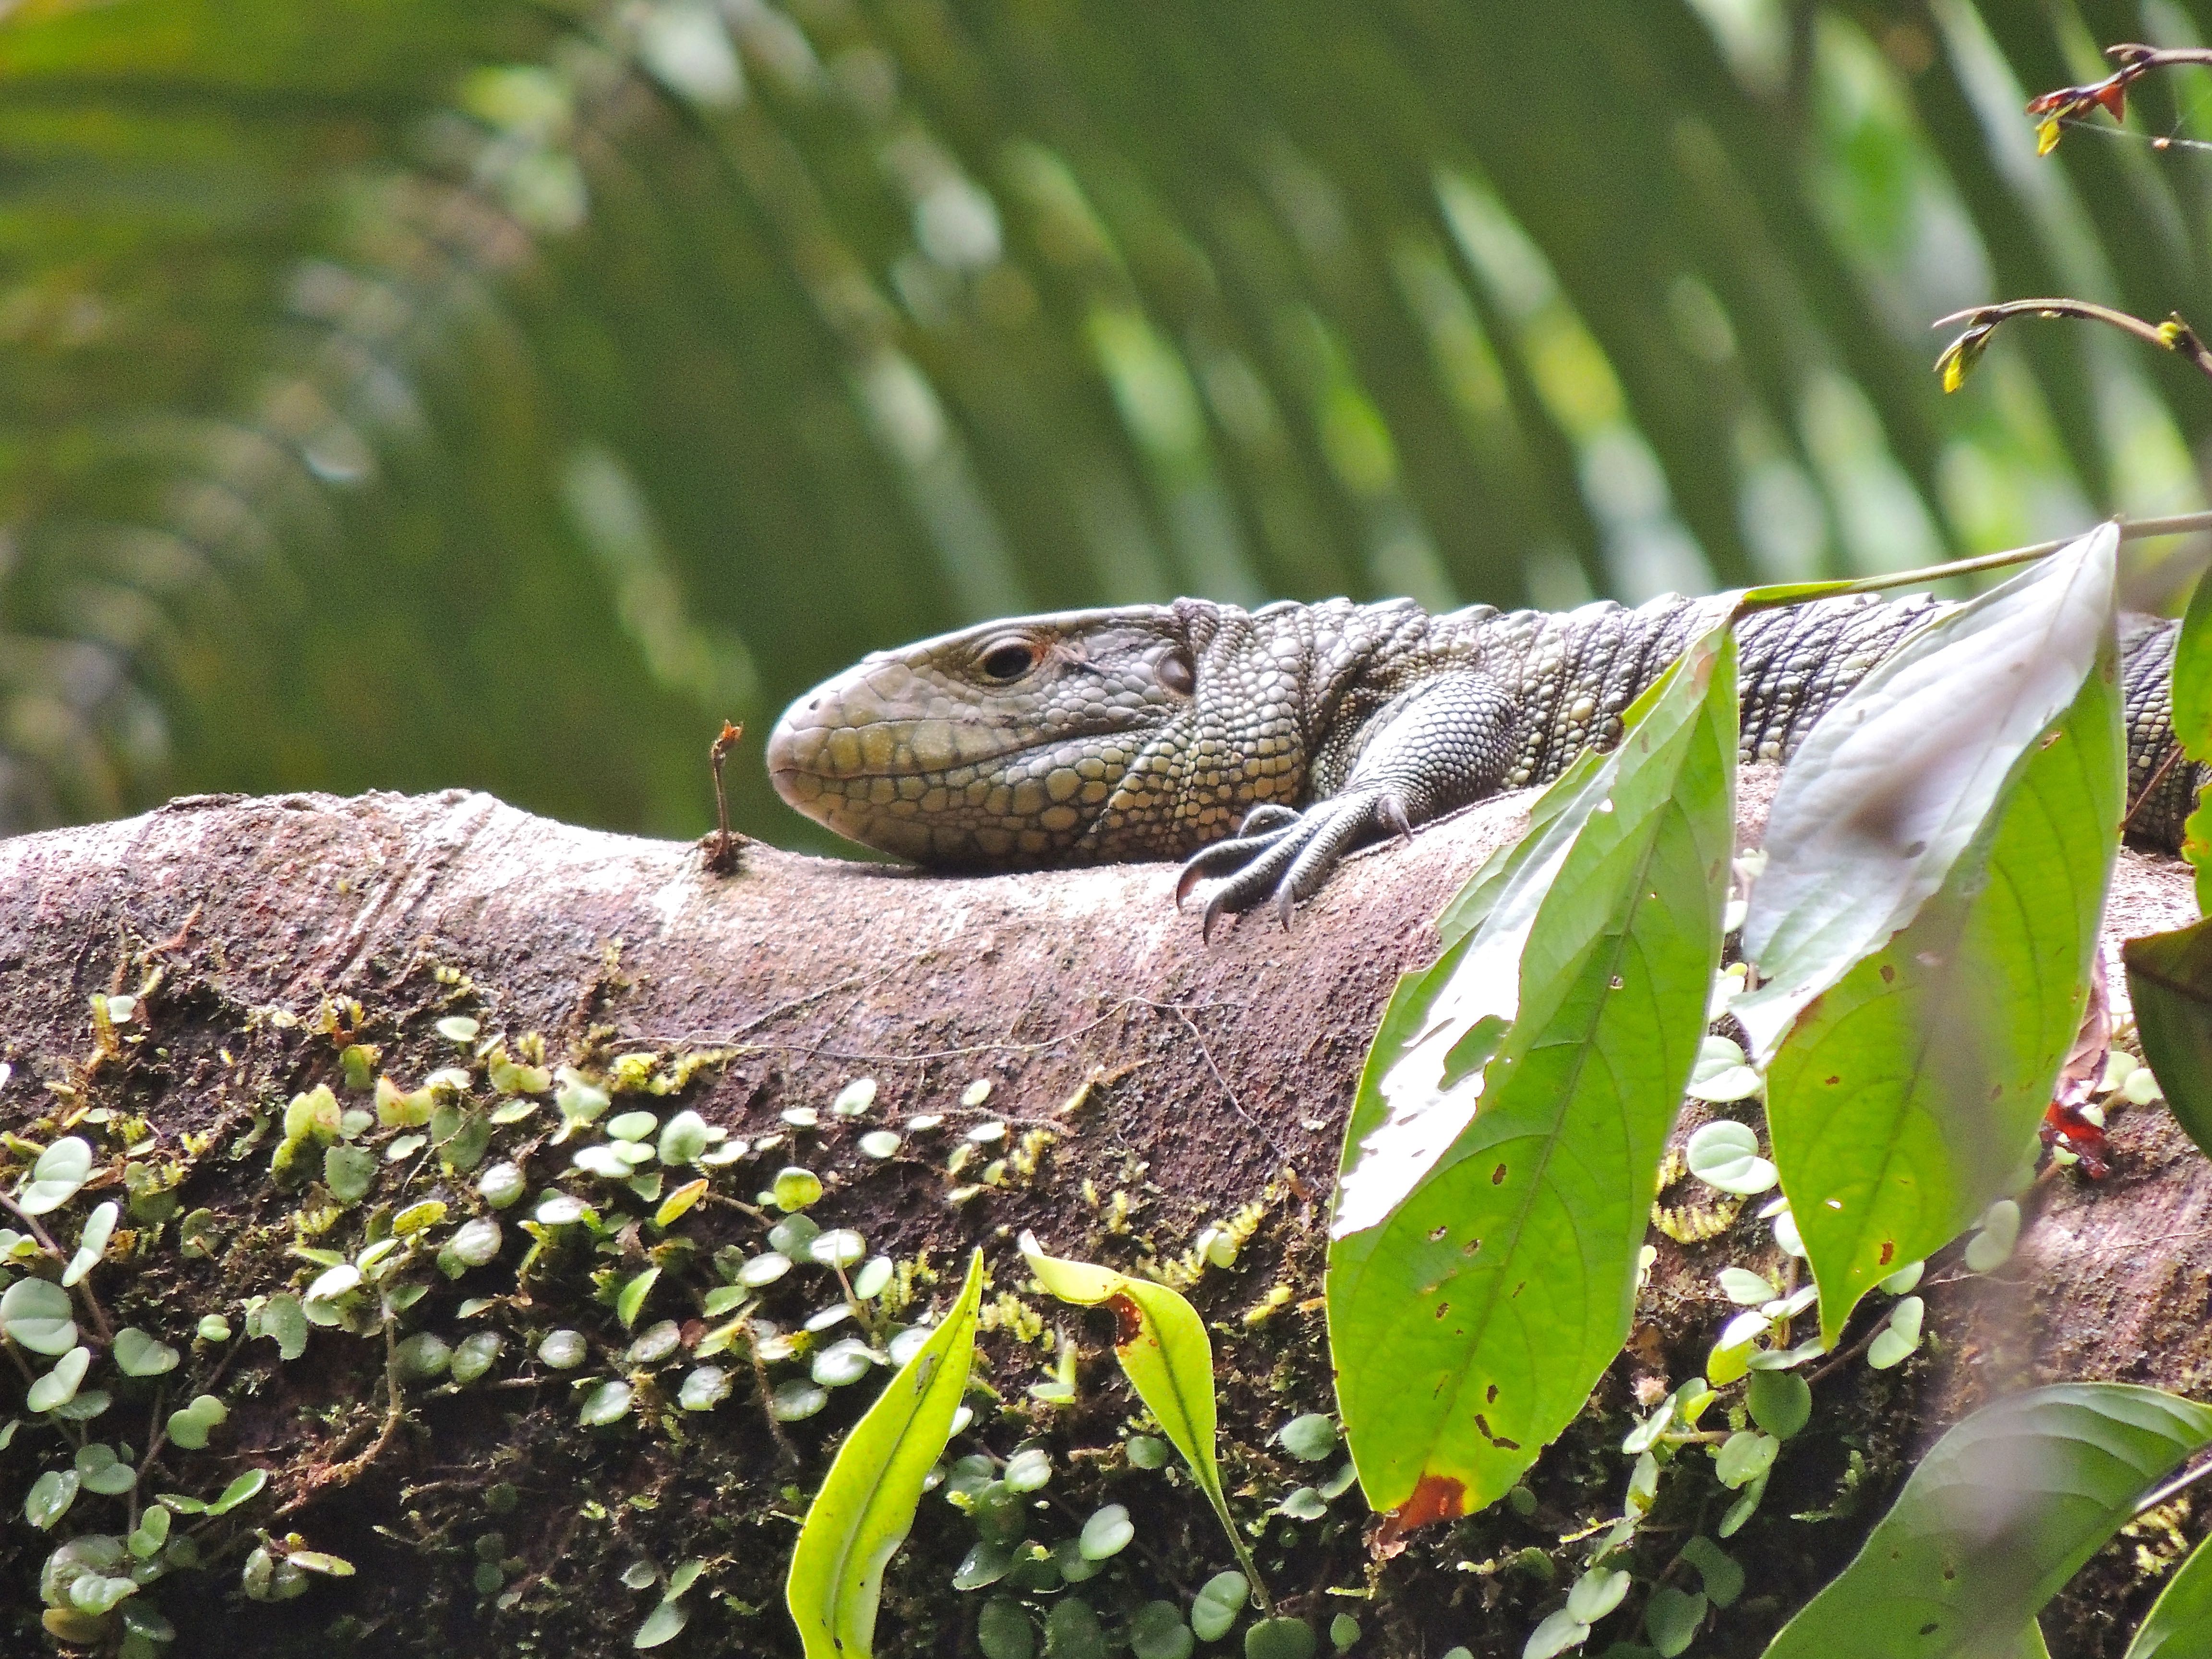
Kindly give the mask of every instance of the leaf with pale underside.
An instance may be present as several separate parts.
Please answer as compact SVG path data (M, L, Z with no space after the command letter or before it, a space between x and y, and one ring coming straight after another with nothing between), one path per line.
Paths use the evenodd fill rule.
M1832 1346L1856 1303L1887 1275L1942 1248L2026 1175L2058 1070L2078 1034L2123 806L2124 752L2116 657L2108 643L2072 703L1997 796L1994 817L1911 922L1801 1009L1767 1068L1768 1121L1775 1161L1820 1294L1823 1338Z
M2154 1389L2107 1382L2039 1389L1984 1408L1948 1432L1917 1467L1856 1558L1783 1629L1765 1652L1768 1659L2005 1659L2040 1650L2034 1616L2170 1472L2212 1439L2212 1409Z
M2106 524L1982 596L1920 628L1841 698L1805 738L1778 788L1765 838L1767 863L1752 894L1741 941L1765 982L1731 1006L1759 1055L1771 1054L1797 1013L1915 918L1990 823L2028 752L2068 708L2112 638L2118 531Z
M974 1254L963 1289L944 1322L895 1376L848 1435L800 1528L787 1579L787 1603L800 1633L806 1659L868 1659L885 1565L909 1532L927 1475L942 1452L969 1380L982 1279L981 1251Z
M1331 1343L1348 1443L1370 1504L1394 1512L1389 1533L1479 1508L1501 1496L1573 1417L1626 1336L1660 1152L1701 1045L1732 849L1736 697L1733 635L1715 625L1630 713L1618 748L1580 766L1528 838L1496 870L1480 922L1432 969L1401 983L1370 1054L1348 1126L1328 1276Z

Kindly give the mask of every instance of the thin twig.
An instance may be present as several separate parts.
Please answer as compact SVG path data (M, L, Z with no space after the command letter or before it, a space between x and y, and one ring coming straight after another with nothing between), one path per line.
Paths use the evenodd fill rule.
M2212 1472L2212 1459L2207 1459L2156 1489L2138 1502L2132 1511L2132 1516L2140 1516L2159 1507Z
M2105 53L2121 65L2114 73L2098 82L2058 88L2032 99L2026 106L2028 115L2040 118L2039 154L2046 154L2056 146L2060 128L2087 116L2093 108L2102 107L2117 121L2124 118L2127 89L2153 69L2181 66L2212 66L2212 52L2203 48L2156 48L2142 43L2120 43L2106 47Z
M388 1316L384 1322L387 1406L382 1425L373 1442L359 1454L345 1462L311 1474L301 1490L276 1510L275 1518L281 1519L300 1510L330 1488L348 1486L371 1465L393 1439L405 1415L404 1389L396 1363L396 1322Z
M1859 1356L1882 1330L1887 1328L1888 1321L1886 1317L1874 1322L1863 1336L1850 1346L1835 1355L1806 1378L1808 1388L1823 1380Z
M2157 325L2118 309L2068 297L2047 297L2019 300L1967 308L1937 319L1929 326L1936 328L1964 325L1964 331L1940 355L1936 366L1947 392L1957 390L1998 325L2021 317L2094 321L2109 325L2154 347L2183 357L2212 379L2212 350L2177 312Z
M1213 1059L1200 1032L1182 1007L1170 1004L1152 1006L1175 1014L1192 1036L1205 1064L1237 1114L1286 1165L1294 1164L1290 1155L1246 1109Z
M2124 836L2137 814L2150 799L2184 751L2179 742L2173 744L2127 811L2119 827Z
M1787 607L1813 599L1844 596L1920 585L2033 562L2070 545L2079 536L2068 537L1922 568L1833 583L1790 584L1771 597L1752 596L1739 602L1739 611L1747 613ZM2212 531L2212 510L2146 519L2114 520L2122 542Z
M709 841L705 860L707 867L716 873L726 873L735 862L736 851L746 838L733 835L730 826L724 775L725 763L729 751L743 736L744 726L726 721L710 746L709 755L718 823L717 833Z

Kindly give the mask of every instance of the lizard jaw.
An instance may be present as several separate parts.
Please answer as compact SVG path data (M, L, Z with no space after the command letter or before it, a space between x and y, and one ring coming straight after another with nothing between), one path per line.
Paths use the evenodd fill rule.
M796 810L860 844L939 868L1006 868L1133 855L1095 846L1096 831L1120 816L1141 757L1165 739L1189 708L1188 681L1161 670L1184 649L1170 612L1150 610L1138 613L1069 613L987 625L872 657L797 700L780 720L768 744L769 772L780 795ZM1030 670L1011 677L993 671L1013 645L1029 653Z

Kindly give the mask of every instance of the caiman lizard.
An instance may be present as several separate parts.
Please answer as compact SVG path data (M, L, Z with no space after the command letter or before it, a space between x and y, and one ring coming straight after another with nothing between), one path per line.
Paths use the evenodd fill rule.
M1349 850L1501 791L1549 782L1585 747L1617 739L1624 711L1681 650L1712 603L1668 596L1633 609L1603 601L1564 613L1472 607L1433 616L1411 601L1278 603L1254 611L1200 600L1049 614L985 623L870 657L794 702L773 732L767 754L775 787L793 807L855 842L939 869L989 872L1118 860L1187 859L1177 902L1201 878L1218 878L1205 921L1275 898L1285 921ZM1754 614L1739 623L1742 760L1784 760L1833 701L1942 605L1926 597L1893 603L1855 595ZM2177 624L2130 616L2121 628L2132 836L2175 848L2205 769L2171 756L2170 669Z

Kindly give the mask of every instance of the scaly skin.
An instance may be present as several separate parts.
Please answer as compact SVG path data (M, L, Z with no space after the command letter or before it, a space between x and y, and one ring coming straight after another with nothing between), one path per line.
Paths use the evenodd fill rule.
M1190 859L1178 897L1202 876L1223 877L1207 917L1276 897L1283 912L1319 887L1344 851L1503 790L1548 782L1584 747L1617 739L1622 714L1680 650L1715 602L1667 597L1632 611L1607 601L1564 613L1471 608L1432 617L1411 602L1276 604L1254 612L1200 600L1007 619L875 654L794 702L771 735L768 757L775 787L792 805L854 841L933 867L977 872L1146 859ZM1924 597L1893 605L1863 595L1753 615L1739 625L1744 761L1784 759L1827 707L1939 605ZM2167 759L2172 624L2136 620L2122 629L2132 800ZM2199 781L2195 765L2172 765L2131 821L2132 834L2173 848Z

